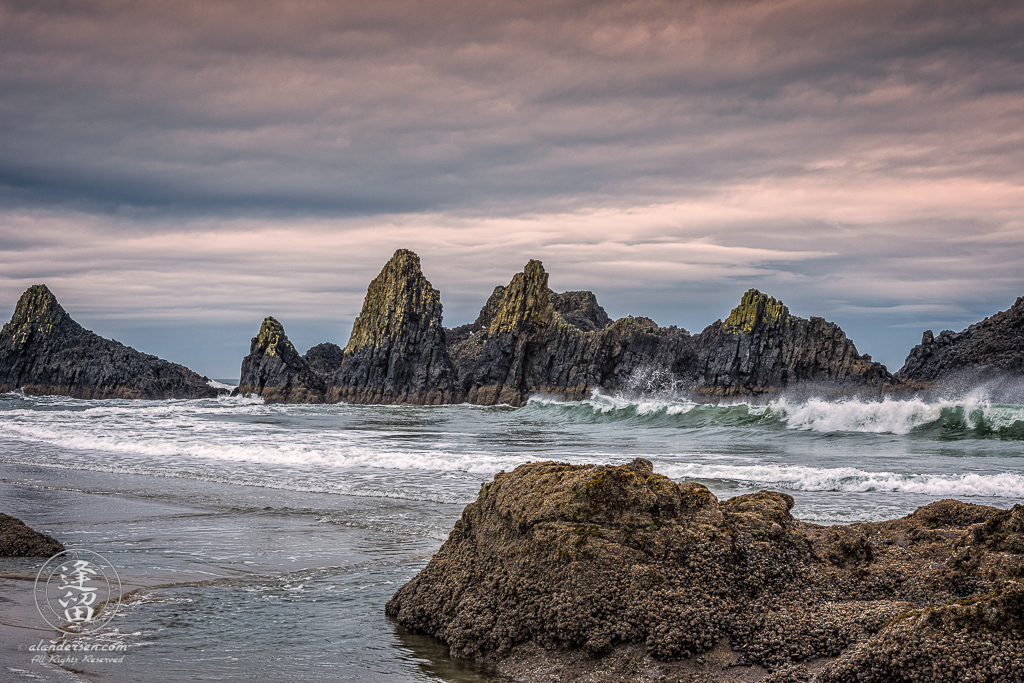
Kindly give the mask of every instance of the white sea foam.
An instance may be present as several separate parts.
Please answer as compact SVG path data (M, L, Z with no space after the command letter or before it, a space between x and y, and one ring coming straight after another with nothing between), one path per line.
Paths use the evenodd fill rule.
M887 492L918 493L938 497L981 497L1024 498L1024 476L1013 473L979 474L969 473L959 474L910 474L885 471L873 472L850 467L836 468L762 464L758 465L668 464L659 468L663 473L674 479L723 480L761 486L800 491Z
M773 422L795 430L822 432L884 433L904 435L937 422L951 428L998 430L1024 424L1024 406L998 404L989 400L983 390L977 390L957 400L926 401L920 398L871 400L853 399L835 400L813 399L794 401L783 397L763 404L757 404L741 401L712 404L703 404L683 399L661 398L636 399L594 392L590 398L582 401L561 401L545 397L531 398L530 406L559 410L571 415L589 413L595 417L605 416L614 419L665 417L678 418L673 424L682 427L700 427L715 423L725 426Z
M659 471L675 479L718 481L726 489L739 485L797 490L925 494L935 497L1024 498L1024 476L1015 442L971 442L947 455L926 444L932 440L947 452L950 442L935 440L935 430L878 441L869 434L907 435L922 427L960 420L966 428L1011 426L1024 419L1024 406L991 404L982 393L952 402L926 402L920 399L871 401L776 400L765 404L706 404L663 398L637 400L597 394L585 401L567 402L535 397L525 411L487 410L469 406L441 408L269 405L258 399L224 398L191 401L84 401L55 397L8 400L0 411L0 437L56 447L0 453L0 459L78 469L157 475L300 490L454 502L475 494L476 486L501 469L510 470L527 460L555 459L573 462L622 462L636 456L650 457ZM831 464L845 447L858 467L826 467L807 447L818 448L821 441L804 433L856 434L827 441ZM770 433L771 448L790 453L797 460L790 465L757 455ZM889 455L893 447L910 455L898 465ZM930 457L939 454L945 465L935 466ZM870 453L877 441L882 451Z

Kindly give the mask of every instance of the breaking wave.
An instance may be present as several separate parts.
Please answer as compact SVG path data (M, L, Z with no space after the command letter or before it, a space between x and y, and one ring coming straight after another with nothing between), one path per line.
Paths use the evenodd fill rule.
M751 486L798 491L863 492L890 492L923 494L932 497L979 497L1024 498L1024 476L1008 472L992 474L966 473L901 473L886 471L867 471L852 467L826 468L792 465L759 464L755 465L683 464L667 464L662 467L663 473L674 479L688 479L737 482Z
M677 399L633 398L596 393L584 401L563 401L542 397L531 398L525 410L543 413L555 413L561 418L577 422L636 421L656 426L696 429L712 427L755 427L831 433L847 432L929 436L941 438L998 438L1024 441L1024 405L1001 404L990 401L982 394L972 395L956 400L927 401L921 398L872 400L854 399L834 400L812 399L797 401L781 398L761 404L743 402L710 404Z

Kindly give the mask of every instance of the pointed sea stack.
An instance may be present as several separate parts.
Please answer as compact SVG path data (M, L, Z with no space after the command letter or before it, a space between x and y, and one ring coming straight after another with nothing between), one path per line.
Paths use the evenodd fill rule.
M741 302L724 322L718 320L698 335L700 354L700 391L718 395L757 394L781 389L800 382L818 382L852 386L880 386L893 379L884 366L858 354L855 346L838 326L818 317L806 319L791 315L783 303L752 288L742 296Z
M471 403L522 405L530 393L538 389L537 369L530 356L543 345L555 320L555 315L548 286L548 276L539 260L530 260L523 271L515 275L507 287L496 288L481 313L479 320L486 323L486 329L481 329L475 339L467 340L466 345L474 342L478 353L464 354L471 367L465 367L467 399Z
M22 389L28 395L66 395L74 398L93 399L119 398L130 399L204 398L218 395L205 378L185 367L138 351L113 340L105 339L76 323L60 305L46 285L33 285L21 296L12 318L0 332L0 391L7 392Z
M263 322L257 336L251 339L250 354L243 359L239 386L235 389L234 394L261 396L266 403L321 403L326 401L327 386L331 378L341 363L341 349L335 345L327 343L311 348L305 357L300 355L285 333L284 326L273 317L267 317Z
M330 388L330 399L354 403L431 405L461 401L457 371L448 354L439 293L422 274L419 257L409 250L399 249L369 286L361 313L355 321L350 339L344 351L345 359Z
M949 379L968 378L972 380L1024 376L1024 297L1020 297L1008 310L999 312L957 333L947 330L934 337L930 329L924 333L922 342L911 351L902 367L897 373L898 379L929 383Z

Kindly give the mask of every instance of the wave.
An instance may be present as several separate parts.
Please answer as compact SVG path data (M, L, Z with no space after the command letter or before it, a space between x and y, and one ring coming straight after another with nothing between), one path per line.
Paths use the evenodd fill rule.
M659 471L674 479L738 482L749 486L798 491L843 492L890 492L924 494L935 497L975 497L1024 498L1024 475L1006 472L993 474L961 473L956 474L875 472L850 467L834 468L820 468L792 465L772 465L662 464Z
M713 427L755 427L831 433L845 432L908 435L913 434L946 438L997 438L1024 441L1024 405L997 404L989 400L980 392L955 400L927 401L921 398L872 400L854 399L835 400L813 399L793 401L783 397L761 404L743 402L708 404L683 399L629 398L595 392L589 399L581 401L564 401L543 397L532 397L524 410L557 415L561 419L579 422L635 421L652 425L695 429Z

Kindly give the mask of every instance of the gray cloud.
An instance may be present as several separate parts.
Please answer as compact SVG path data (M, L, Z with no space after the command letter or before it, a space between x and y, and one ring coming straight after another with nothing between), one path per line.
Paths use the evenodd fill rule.
M823 163L843 163L847 174L1021 176L1011 152L1019 152L1024 12L1010 3L805 2L471 3L217 3L4 3L1 10L0 181L10 188L9 200L79 202L101 208L152 207L175 211L390 212L439 209L493 212L657 200L702 193L709 184L769 176L813 177Z
M0 1L0 294L10 308L25 285L46 280L75 316L99 331L218 376L231 375L264 314L278 315L301 347L326 339L343 342L369 280L397 246L418 250L429 278L441 289L449 325L471 320L488 292L535 256L544 260L556 289L593 288L613 315L641 314L696 330L727 313L744 289L754 285L782 298L799 314L835 318L865 350L895 367L926 326L959 328L1010 304L1024 289L1018 266L1024 256L1024 68L1024 8L1015 2L837 0L564 2L24 2Z

